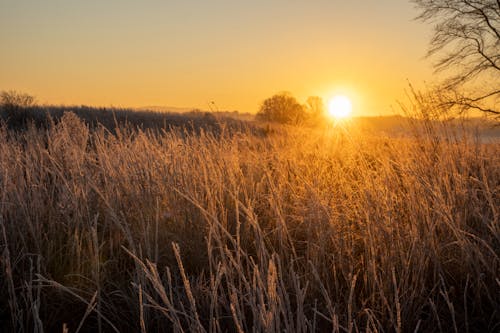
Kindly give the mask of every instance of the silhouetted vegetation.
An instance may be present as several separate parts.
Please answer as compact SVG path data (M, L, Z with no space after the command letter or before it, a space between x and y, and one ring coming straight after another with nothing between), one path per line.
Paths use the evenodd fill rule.
M318 125L320 122L325 120L325 106L322 98L315 96L308 97L305 105L300 104L290 93L281 93L266 99L262 104L257 114L257 119L284 124Z
M310 117L314 119L318 119L324 117L325 113L325 106L324 102L322 98L317 96L309 96L306 102L306 108Z
M258 119L285 124L298 124L302 122L306 119L306 113L303 106L292 96L286 92L281 94L277 94L264 100L257 114Z
M450 74L448 78L438 89L438 96L442 99L440 103L443 110L463 112L469 110L477 110L494 117L500 119L500 57L500 2L496 0L412 0L421 11L420 20L434 23L434 34L431 40L428 56L443 55L435 64L436 71L446 71Z
M144 130L163 130L180 129L198 132L202 129L218 134L223 128L226 130L237 131L252 127L256 134L259 130L247 121L238 120L233 113L213 113L196 110L189 112L179 113L129 109L81 106L40 106L35 104L35 98L27 94L12 91L0 93L0 119L4 121L10 130L27 130L29 126L48 129L53 122L57 123L66 112L73 113L92 129L103 127L114 133L116 128L125 127Z
M28 110L34 106L36 101L34 97L28 94L15 91L2 91L0 94L0 111L2 112L2 116L11 126L16 127L20 127L25 126L27 122L30 117L29 111Z

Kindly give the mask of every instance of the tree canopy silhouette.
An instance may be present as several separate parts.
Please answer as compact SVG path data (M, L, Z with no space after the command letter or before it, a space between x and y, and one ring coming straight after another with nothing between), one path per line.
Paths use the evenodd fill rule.
M287 93L281 93L266 99L262 104L257 115L257 117L263 120L272 121L287 124L297 124L304 120L306 117L305 111L303 107L294 97Z
M16 108L18 109L30 107L34 105L36 101L34 97L28 94L15 91L0 91L0 107L5 108Z
M461 110L475 109L495 116L500 117L499 101L500 97L500 0L412 0L421 11L417 19L435 24L433 34L427 56L441 55L435 64L436 71L446 71L450 73L448 79L443 83L442 90L447 96L446 103L450 108L457 107Z
M19 126L25 124L27 120L27 109L32 107L35 105L36 101L35 97L25 93L14 91L0 91L0 117L5 117L11 125Z
M308 111L312 117L319 117L323 115L325 111L325 106L322 98L318 96L311 96L307 98L306 105Z

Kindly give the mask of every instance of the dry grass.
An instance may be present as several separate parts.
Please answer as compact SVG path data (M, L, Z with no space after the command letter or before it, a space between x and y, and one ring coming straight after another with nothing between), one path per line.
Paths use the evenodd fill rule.
M500 330L500 211L500 145L479 143L468 136L457 138L434 123L432 128L414 128L414 138L387 138L369 135L352 128L301 129L297 128L279 129L263 139L249 133L189 134L173 131L159 135L122 129L113 135L103 130L89 130L75 115L67 114L48 130L9 131L5 126L0 130L0 326L18 332L92 331L259 332L367 331L372 332L492 332Z

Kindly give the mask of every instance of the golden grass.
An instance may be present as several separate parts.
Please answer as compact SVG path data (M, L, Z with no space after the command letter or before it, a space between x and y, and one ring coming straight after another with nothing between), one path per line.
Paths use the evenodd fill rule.
M497 331L500 327L500 224L500 144L483 144L466 135L458 139L442 124L433 124L433 129L412 127L413 136L394 138L372 135L353 128L282 128L263 138L247 133L190 134L179 130L157 134L120 129L115 136L103 130L90 131L75 115L69 113L48 130L31 129L17 133L0 128L0 237L1 260L0 325L14 331L69 331L86 330L150 332L163 330L205 332L311 332L315 331L358 332Z

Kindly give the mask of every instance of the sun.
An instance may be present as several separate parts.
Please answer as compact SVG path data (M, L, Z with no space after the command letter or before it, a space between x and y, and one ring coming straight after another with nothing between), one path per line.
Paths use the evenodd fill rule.
M328 104L328 115L336 119L343 119L349 117L352 111L352 105L351 101L348 97L341 95L337 95L330 100Z

